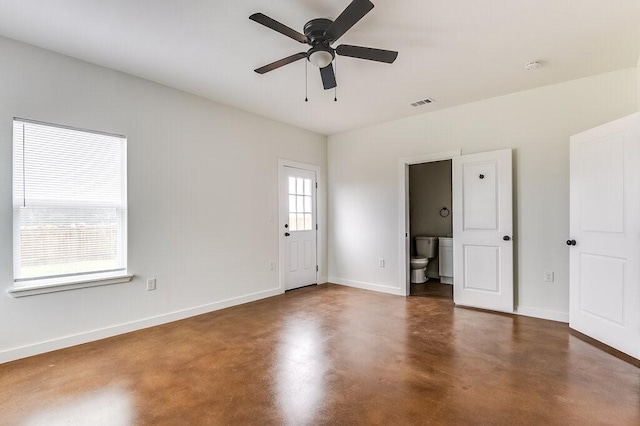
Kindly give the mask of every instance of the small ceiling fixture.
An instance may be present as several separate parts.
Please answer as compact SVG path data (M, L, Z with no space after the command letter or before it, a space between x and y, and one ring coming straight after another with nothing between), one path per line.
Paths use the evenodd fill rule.
M541 67L541 63L538 61L533 61L524 65L524 68L528 71L535 70Z

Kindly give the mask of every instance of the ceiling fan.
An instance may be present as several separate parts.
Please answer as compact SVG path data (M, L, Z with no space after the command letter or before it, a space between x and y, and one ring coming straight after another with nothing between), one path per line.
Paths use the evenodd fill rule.
M305 57L312 64L319 68L323 84L325 90L336 87L335 73L332 64L336 54L343 56L393 64L399 52L372 48L349 45L339 45L335 49L330 46L368 13L375 6L368 0L353 0L341 14L333 21L322 18L313 19L306 23L303 28L304 34L300 33L285 25L261 13L256 13L250 16L250 19L297 41L312 46L307 52L301 52L279 60L254 70L256 73L263 74L299 60Z

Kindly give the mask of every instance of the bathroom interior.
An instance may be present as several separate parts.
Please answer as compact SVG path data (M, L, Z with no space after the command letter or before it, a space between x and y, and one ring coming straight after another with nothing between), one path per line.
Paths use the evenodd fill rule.
M421 296L453 299L453 254L452 191L452 160L440 161L409 165L409 205L411 249L410 266L411 282L410 295L415 296Z

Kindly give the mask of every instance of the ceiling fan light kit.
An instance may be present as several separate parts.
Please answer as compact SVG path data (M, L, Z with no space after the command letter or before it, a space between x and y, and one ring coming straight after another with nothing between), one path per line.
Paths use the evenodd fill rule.
M335 55L331 49L327 49L325 46L319 45L314 47L308 52L307 57L308 61L313 65L319 68L323 68L327 66L332 63Z
M319 68L325 91L337 87L334 70L332 64L336 54L343 56L385 63L393 63L397 57L398 52L359 46L345 45L339 45L335 49L330 46L366 15L375 6L368 0L353 0L341 14L333 21L323 18L314 19L304 24L304 34L300 33L285 25L261 13L256 13L250 16L250 19L297 41L312 46L307 52L301 52L282 59L256 69L256 73L263 74L299 60L306 57L311 64Z

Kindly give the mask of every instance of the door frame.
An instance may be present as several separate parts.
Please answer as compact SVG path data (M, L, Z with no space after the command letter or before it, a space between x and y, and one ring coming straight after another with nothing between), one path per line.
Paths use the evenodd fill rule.
M282 212L287 202L288 204L288 198L282 196L283 174L284 167L296 168L315 172L317 188L316 189L316 223L317 227L316 232L316 263L318 267L316 274L316 280L317 284L325 283L326 279L321 279L321 274L324 270L324 258L321 248L325 246L323 237L324 233L320 232L321 224L325 224L324 217L324 205L320 197L322 185L321 184L322 180L321 167L316 165L285 159L278 159L278 180L277 197L278 201L277 206L277 222L276 227L278 234L278 288L281 293L285 293L285 245L284 232L281 224L286 223L289 217L282 217Z
M409 208L409 166L412 165L446 160L450 160L461 155L461 149L436 153L425 154L417 156L402 158L399 159L399 214L398 218L399 240L399 270L400 274L399 279L399 284L400 294L406 296L410 296L410 266L408 260L410 257L410 231Z

